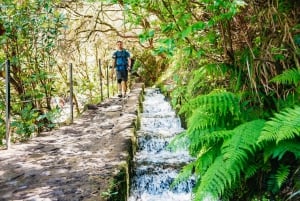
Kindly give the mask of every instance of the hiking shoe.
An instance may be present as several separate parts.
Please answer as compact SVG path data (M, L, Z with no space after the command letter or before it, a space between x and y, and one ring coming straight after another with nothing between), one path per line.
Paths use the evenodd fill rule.
M122 98L122 94L118 94L118 97L121 98Z

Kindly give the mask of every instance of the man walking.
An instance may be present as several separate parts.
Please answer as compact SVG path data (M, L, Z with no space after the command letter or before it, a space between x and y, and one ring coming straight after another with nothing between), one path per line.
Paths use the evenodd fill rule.
M122 41L117 41L117 50L114 52L112 57L114 60L113 64L116 71L116 74L118 86L118 96L121 97L125 97L126 95L127 88L128 72L130 69L131 63L130 54L127 50L123 48L123 44Z

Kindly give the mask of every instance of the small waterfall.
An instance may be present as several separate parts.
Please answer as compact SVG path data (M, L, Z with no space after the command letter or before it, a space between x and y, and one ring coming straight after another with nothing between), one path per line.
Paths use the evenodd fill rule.
M135 173L132 179L131 189L129 201L192 201L191 192L194 182L193 180L183 182L173 188L170 187L182 166L191 160L190 157L186 151L181 151L171 152L166 149L170 141L174 136L183 131L180 121L175 112L158 89L146 89L145 94L145 100L143 103L143 112L141 115L141 129L137 132L138 138L138 150L134 159L135 167Z

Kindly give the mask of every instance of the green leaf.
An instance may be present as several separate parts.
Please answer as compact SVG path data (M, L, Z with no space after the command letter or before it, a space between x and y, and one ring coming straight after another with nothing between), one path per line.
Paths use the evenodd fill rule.
M272 82L283 84L292 84L296 86L300 84L300 69L295 68L291 68L286 70L282 73L283 74L278 75L271 79L271 83Z
M297 137L300 137L300 108L299 106L295 106L295 108L288 108L280 112L275 114L273 118L267 122L266 123L264 128L259 139L259 143L263 143L275 141L277 143L278 143L284 140L288 140L293 139Z
M265 162L271 159L279 158L277 159L280 160L284 158L285 154L289 152L294 154L294 155L298 160L300 157L300 141L298 140L284 140L286 141L282 141L276 144L277 143L269 143L263 146L264 148L264 160Z
M269 180L268 181L268 188L271 192L275 194L279 192L279 190L283 184L287 179L290 172L290 167L282 164L281 163L279 167L276 172L276 173L271 175Z
M175 26L176 25L172 22L167 24L163 24L161 25L161 29L163 33L167 33L173 30Z
M188 27L184 30L181 32L181 39L183 39L192 33L192 27L190 26Z
M182 26L183 27L187 25L188 24L188 20L191 18L191 14L190 13L186 13L184 14L179 18L177 24L178 22L179 26Z
M226 189L228 189L236 184L241 178L241 174L246 168L249 164L248 163L255 155L261 149L256 142L264 125L265 121L263 120L256 120L254 121L248 122L241 125L228 132L233 132L232 137L224 141L223 145L221 149L221 154L214 160L213 164L209 167L205 173L201 175L201 181L199 186L196 190L196 196L198 200L204 200L210 197L216 199L222 196Z
M201 22L198 22L192 25L192 31L197 31L205 29L206 25L204 22L200 21Z

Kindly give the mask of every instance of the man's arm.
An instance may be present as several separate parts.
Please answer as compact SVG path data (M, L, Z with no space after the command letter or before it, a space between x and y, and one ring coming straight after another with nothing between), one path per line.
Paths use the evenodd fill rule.
M128 60L128 70L132 69L131 68L131 58L129 56L127 60Z
M131 60L130 56L131 56L129 52L127 51L126 50L127 63L128 65L127 70L130 70L131 68Z

